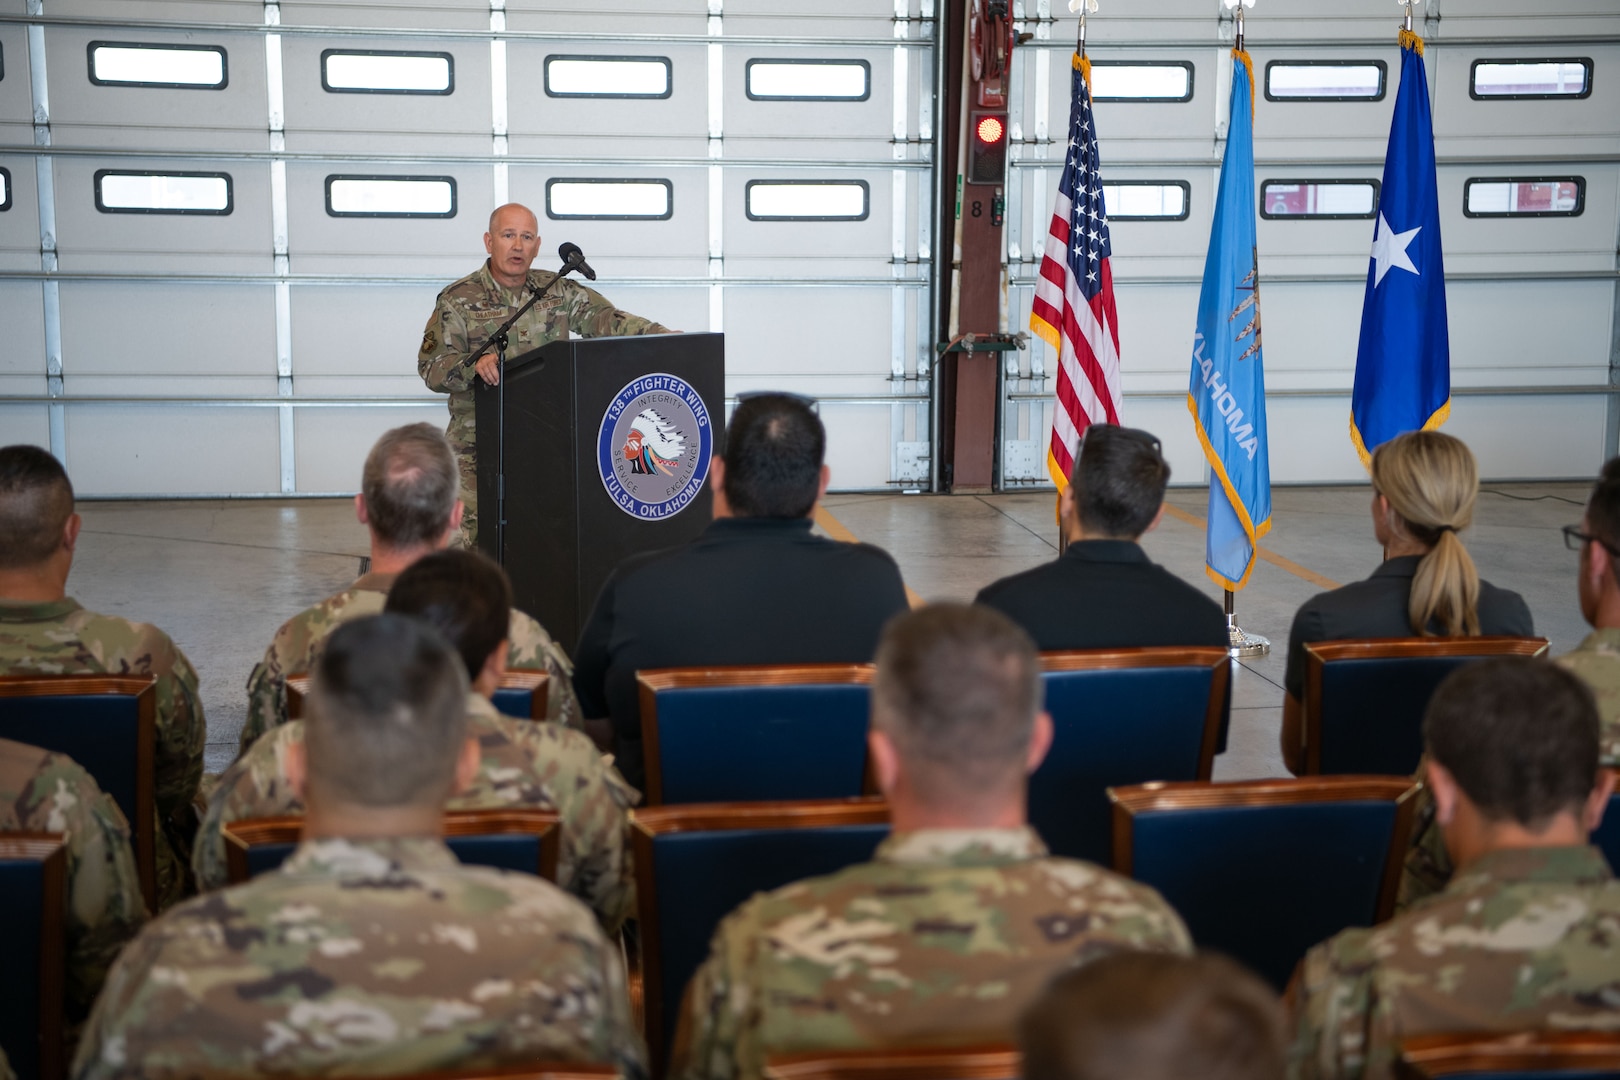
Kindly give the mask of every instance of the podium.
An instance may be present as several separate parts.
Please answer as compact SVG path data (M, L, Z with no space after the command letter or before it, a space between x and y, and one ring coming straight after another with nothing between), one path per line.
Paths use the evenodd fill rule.
M637 553L685 544L710 523L712 498L707 485L710 454L719 447L724 424L724 337L720 334L673 334L557 341L508 360L505 367L504 470L505 500L504 558L500 550L501 388L478 384L476 414L480 550L502 561L512 582L515 606L535 617L571 654L604 580L621 560Z

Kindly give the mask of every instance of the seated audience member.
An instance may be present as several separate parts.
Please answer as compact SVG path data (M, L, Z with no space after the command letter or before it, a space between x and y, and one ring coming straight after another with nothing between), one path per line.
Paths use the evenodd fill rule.
M1533 1029L1612 1030L1616 1023L1615 988L1620 985L1620 887L1599 850L1587 844L1613 789L1612 774L1599 767L1599 722L1591 693L1577 678L1549 661L1498 657L1465 666L1443 681L1425 713L1426 770L1444 840L1458 871L1446 890L1376 928L1347 930L1308 952L1290 990L1297 1032L1290 1065L1300 1078L1388 1078L1402 1040L1426 1034L1508 1032Z
M1281 744L1283 760L1296 774L1303 767L1305 644L1336 639L1422 636L1533 635L1534 629L1529 609L1519 595L1482 581L1458 533L1469 526L1478 490L1477 469L1472 453L1462 441L1435 430L1404 433L1379 446L1371 456L1372 518L1375 537L1384 549L1384 561L1369 578L1314 597L1299 609L1292 624L1285 673L1285 697Z
M457 536L462 508L457 496L460 481L454 456L444 434L429 424L417 423L386 431L367 456L355 505L358 520L369 529L371 554L369 570L348 588L295 615L278 629L261 662L252 670L247 683L248 711L238 744L242 754L265 732L287 720L286 678L308 672L326 637L340 622L382 611L387 592L398 574L424 555L447 547ZM510 668L545 669L551 673L548 718L578 727L578 706L570 685L571 666L562 650L534 618L514 609L507 663Z
M552 1060L612 1062L632 1077L644 1076L641 1043L633 1029L620 955L583 904L535 876L460 865L441 839L445 800L478 771L479 749L467 733L465 666L435 630L416 618L385 614L349 621L333 632L316 664L304 741L289 750L288 769L307 806L301 844L282 867L244 884L190 900L147 926L114 965L82 1039L72 1073L81 1080L148 1074L400 1076L441 1070L471 1070Z
M591 907L610 934L617 931L633 902L633 879L626 842L626 810L639 798L583 733L549 722L536 723L500 715L490 701L505 669L512 595L504 570L480 553L457 549L425 556L401 573L388 594L385 611L423 618L443 634L461 656L471 683L467 701L469 733L480 745L479 771L471 783L448 802L448 810L514 807L557 810L560 818L559 884ZM200 889L220 888L228 881L222 827L240 819L303 813L303 802L288 780L287 759L292 747L304 741L304 723L295 719L266 733L224 773L209 802L194 850L194 870Z
M132 850L128 823L115 802L101 791L94 779L70 758L22 743L0 738L0 832L61 833L66 858L65 953L66 995L66 1029L70 1045L99 993L111 963L148 917Z
M70 481L56 457L35 446L0 447L0 675L74 674L155 675L156 735L154 754L157 896L160 910L178 901L187 892L186 869L190 854L190 807L202 777L206 725L195 668L168 635L154 626L87 611L65 593L81 525Z
M1599 762L1608 767L1620 766L1620 577L1620 457L1608 462L1594 487L1580 526L1564 529L1566 542L1579 547L1578 594L1582 614L1593 630L1576 649L1555 661L1581 678L1595 694L1602 728ZM1433 800L1424 797L1416 808L1413 840L1407 855L1399 895L1400 911L1445 887L1454 870L1434 817Z
M724 452L711 462L714 520L699 538L682 547L634 556L619 565L602 588L576 650L574 684L586 717L610 720L619 768L633 785L645 785L636 671L690 665L870 662L885 620L908 607L903 584L894 560L875 546L839 542L811 535L812 516L828 482L823 425L807 401L789 394L763 394L742 399L727 426Z
M1051 719L1043 711L1034 643L1004 616L986 608L939 604L901 616L889 624L879 650L869 740L874 776L890 804L892 830L872 862L756 896L726 917L713 938L710 954L687 988L670 1070L671 1077L756 1080L768 1055L863 1047L1011 1042L1018 1016L1055 972L1121 949L1190 952L1189 936L1180 919L1155 891L1085 862L1052 857L1025 820L1026 782L1051 743Z
M1056 977L1024 1015L1018 1030L1024 1080L1284 1080L1286 1057L1282 1012L1275 994L1259 978L1235 962L1213 953L1192 957L1130 952L1111 955Z
M1055 561L992 583L980 592L975 601L1003 612L1028 631L1041 651L1123 647L1229 645L1229 636L1222 607L1192 585L1150 561L1140 545L1140 537L1158 526L1170 471L1156 438L1144 431L1110 425L1092 425L1083 436L1070 480L1060 498L1059 514L1067 547Z

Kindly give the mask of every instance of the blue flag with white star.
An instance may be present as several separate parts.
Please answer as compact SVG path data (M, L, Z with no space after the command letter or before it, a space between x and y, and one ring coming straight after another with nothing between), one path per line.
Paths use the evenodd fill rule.
M1271 507L1257 250L1255 180L1253 154L1253 75L1249 53L1234 49L1230 118L1197 314L1187 404L1211 471L1206 539L1206 565L1209 576L1228 590L1241 590L1253 568L1258 542L1270 528Z
M1401 30L1401 73L1380 193L1360 331L1350 425L1350 437L1365 466L1375 448L1402 432L1439 427L1449 416L1449 341L1432 122L1421 37Z

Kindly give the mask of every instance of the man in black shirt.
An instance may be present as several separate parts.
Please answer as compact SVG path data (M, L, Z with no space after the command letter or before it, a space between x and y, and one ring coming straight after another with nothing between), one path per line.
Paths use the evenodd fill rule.
M604 585L576 649L574 683L586 718L610 718L619 771L633 784L643 787L644 775L636 671L676 666L872 661L883 624L908 606L899 570L889 554L871 545L842 543L811 535L812 515L828 484L824 428L807 400L789 394L762 394L742 399L730 420L724 451L711 465L715 521L687 546L633 556L619 565Z
M1221 606L1193 586L1149 560L1137 541L1159 523L1170 470L1162 455L1158 439L1142 430L1095 424L1084 434L1070 481L1060 497L1060 521L1068 545L1055 561L996 582L980 591L976 601L999 610L1024 627L1041 651L1151 646L1228 645L1228 634Z

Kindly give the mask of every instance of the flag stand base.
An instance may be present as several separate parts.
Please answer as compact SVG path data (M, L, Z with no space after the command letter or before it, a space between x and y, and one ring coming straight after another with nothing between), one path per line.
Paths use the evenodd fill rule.
M1224 590L1224 605L1229 643L1229 654L1231 658L1261 656L1269 654L1271 646L1270 640L1262 636L1247 633L1238 626L1235 617L1235 598L1232 590Z

